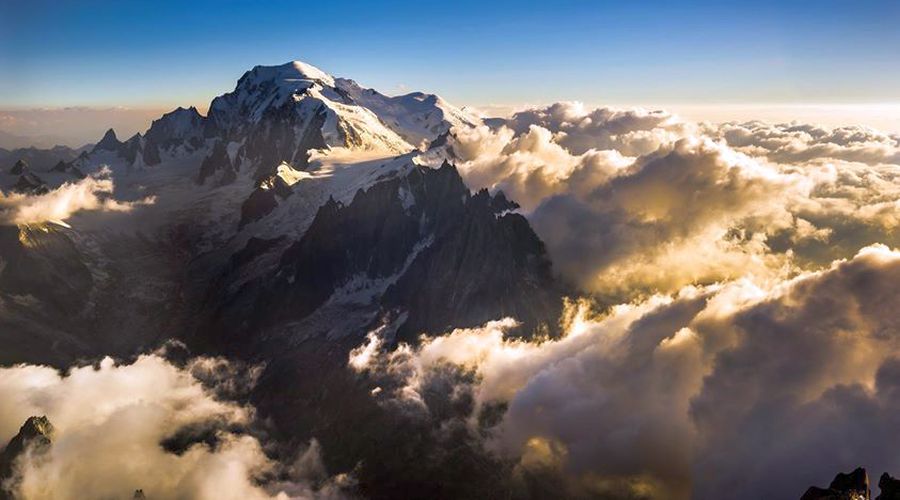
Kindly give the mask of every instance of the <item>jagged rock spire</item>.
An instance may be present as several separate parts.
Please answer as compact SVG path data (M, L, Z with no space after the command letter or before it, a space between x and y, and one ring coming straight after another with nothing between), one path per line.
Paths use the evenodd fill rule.
M18 159L8 173L12 175L21 175L26 171L28 167L28 163L23 159Z
M9 485L5 484L13 475L13 467L17 458L29 448L35 453L44 453L49 449L54 430L52 425L46 416L32 416L27 419L18 432L10 441L0 455L0 484ZM7 490L0 488L0 500L6 500L11 498Z
M118 139L114 130L111 127L104 135L102 139L93 147L93 152L100 151L117 151L121 148L122 144Z
M870 500L871 496L868 477L865 468L859 467L849 473L838 473L833 480L827 489L814 486L810 487L801 498L801 500Z

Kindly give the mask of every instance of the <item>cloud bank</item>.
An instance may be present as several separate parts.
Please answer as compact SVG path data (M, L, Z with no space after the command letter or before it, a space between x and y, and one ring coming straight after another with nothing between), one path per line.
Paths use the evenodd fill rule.
M472 391L475 403L469 422L475 428L500 402L505 410L485 438L491 450L516 462L516 471L550 470L560 476L569 495L608 496L612 498L721 498L724 490L730 498L798 498L807 487L862 464L876 470L900 471L892 437L898 424L897 389L900 385L899 295L894 293L900 274L900 253L876 244L821 271L805 273L767 288L745 280L702 287L687 287L672 295L658 295L593 317L587 304L573 305L564 338L535 343L505 338L504 334L515 322L509 319L492 322L480 328L458 330L391 351L382 350L377 333L351 354L350 365L355 371L385 374L399 382L386 391L377 391L373 397L428 411L423 395L428 381L451 364L473 374L447 393Z
M502 190L519 203L548 249L556 267L566 278L613 304L654 293L672 293L688 284L708 284L749 276L764 280L778 280L827 265L834 259L850 257L862 247L876 243L897 246L900 146L899 137L858 127L831 129L799 124L770 125L759 122L719 125L686 123L663 111L587 109L577 103L560 103L545 108L520 112L494 126L457 131L451 147L469 187Z
M0 192L0 222L7 224L36 224L46 222L63 222L79 211L127 212L140 205L152 204L155 200L151 197L135 202L124 202L115 200L112 196L114 185L108 169L103 169L97 173L75 182L65 183L55 189L44 194L34 195L11 192L6 194Z
M377 384L371 396L387 408L428 419L455 401L471 397L471 410L462 419L489 451L512 462L508 480L534 495L550 484L567 497L716 499L799 498L809 485L827 483L836 472L861 466L896 474L900 467L891 438L899 425L896 397L900 379L900 321L898 214L900 202L900 137L860 127L825 128L806 124L728 123L687 123L663 111L588 109L573 103L561 103L489 122L490 126L455 131L450 148L469 187L501 190L518 203L547 247L557 271L586 292L587 299L569 304L561 338L526 341L507 336L517 321L511 317L389 349L377 330L349 356L349 367Z
M3 486L16 488L16 493L27 499L130 498L135 489L142 489L149 498L236 499L338 498L342 478L328 479L318 457L319 449L315 440L290 467L275 462L266 455L263 444L249 431L254 418L252 409L217 397L245 389L258 375L257 369L241 370L221 359L199 358L180 368L156 354L142 356L130 364L117 364L108 357L95 366L74 367L64 374L46 366L20 365L0 369L0 441L7 442L30 415L47 415L55 428L48 454L27 454L17 462L17 477Z

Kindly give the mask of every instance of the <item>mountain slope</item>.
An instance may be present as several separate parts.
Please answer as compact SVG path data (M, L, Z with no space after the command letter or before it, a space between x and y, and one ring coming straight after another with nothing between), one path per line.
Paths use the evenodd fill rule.
M428 488L437 498L452 490L477 496L490 481L488 471L476 486L425 485L423 472L385 482L384 451L366 442L367 434L347 436L346 426L365 427L400 446L396 423L370 398L371 387L347 369L348 353L374 331L389 345L418 341L419 336L515 315L523 324L514 334L554 333L567 288L556 280L546 250L514 203L501 193L470 192L454 166L440 159L451 157L441 140L451 128L476 126L481 122L433 95L414 93L391 98L298 61L279 66L259 66L242 75L234 90L213 100L207 117L182 107L155 120L147 132L122 141L111 129L94 147L61 164L0 175L0 189L7 192L27 174L42 180L25 199L34 205L58 202L51 193L65 183L87 189L101 180L109 181L90 208L70 215L64 225L0 226L0 341L15 348L2 351L0 362L27 361L65 367L74 361L109 355L124 358L155 349L168 338L184 342L194 354L225 354L262 366L259 383L249 397L288 451L316 436L326 443L328 468L337 471L357 470L368 482L364 489L374 497L396 497L409 483ZM458 466L459 479L479 473L478 462ZM462 449L442 463L454 468L470 451Z
M412 166L391 172L367 189L360 189L347 204L330 197L320 208L302 237L286 247L287 241L253 239L233 258L224 275L210 289L208 302L215 311L210 335L244 338L256 331L269 329L331 338L362 335L382 321L397 320L394 329L403 340L414 340L419 333L478 324L510 314L523 320L526 333L541 325L549 329L560 311L562 290L554 281L543 246L521 215L509 212L517 207L501 194L490 196L485 190L471 195L454 167L447 163L436 169ZM244 277L263 260L270 270L248 280ZM342 318L336 323L324 318Z

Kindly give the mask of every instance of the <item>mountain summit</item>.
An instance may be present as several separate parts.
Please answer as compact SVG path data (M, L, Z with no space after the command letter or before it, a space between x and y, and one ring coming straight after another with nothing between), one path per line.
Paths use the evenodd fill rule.
M212 100L208 117L210 135L224 136L230 139L250 136L246 144L253 156L264 155L256 146L259 142L274 143L287 160L303 163L302 148L307 147L323 147L396 153L407 152L430 142L454 126L475 123L477 119L451 106L436 96L417 94L389 97L371 89L364 89L350 79L335 78L310 64L296 61L278 66L256 66L240 78L234 91Z

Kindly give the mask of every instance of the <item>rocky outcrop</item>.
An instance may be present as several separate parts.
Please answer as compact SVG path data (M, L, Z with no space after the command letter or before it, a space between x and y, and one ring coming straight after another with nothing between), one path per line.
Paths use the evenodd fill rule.
M49 171L54 172L60 174L68 174L74 177L79 179L83 179L86 177L83 172L70 163L61 160Z
M274 173L260 180L257 187L251 193L247 200L241 205L241 218L239 224L240 229L250 222L258 220L272 212L278 204L280 200L284 200L293 194L292 186L300 179L300 173L287 163L282 163L276 167Z
M471 195L454 166L446 163L439 168L411 167L406 174L388 177L364 191L360 190L348 205L331 198L321 207L304 235L284 251L272 273L242 287L237 296L218 299L219 304L244 304L243 308L221 307L217 314L216 331L264 328L305 318L330 299L339 301L341 291L355 283L363 283L369 299L353 298L380 312L377 317L405 318L398 326L399 339L414 340L423 332L440 333L449 328L473 326L504 316L515 316L524 324L523 333L543 325L552 330L561 308L563 289L554 279L544 247L524 217L511 211L517 207L500 193L492 197L486 190ZM272 204L275 194L254 201ZM346 332L353 337L366 332Z
M885 472L881 476L878 483L880 493L874 500L900 500L900 481L889 474Z
M868 477L864 468L860 467L849 473L841 473L837 474L827 489L813 486L809 488L801 498L801 500L870 500L871 496Z
M33 173L26 171L19 178L13 188L14 191L25 194L35 195L45 194L50 191L44 180Z
M15 163L11 169L10 168L9 174L14 175L22 175L28 169L28 164L25 160L19 159Z
M267 110L264 115L264 123L249 129L245 144L240 154L258 166L253 178L260 180L272 175L279 164L285 161L301 170L308 167L310 150L325 148L326 144L322 132L326 117L324 106L313 107L308 113L312 115L307 119L301 117L289 106Z
M469 198L460 217L435 229L434 243L424 248L401 277L387 290L383 302L383 308L408 313L407 319L397 332L400 340L415 341L422 332L438 334L453 328L476 326L500 317L511 316L522 322L521 334L528 334L540 326L547 333L554 333L556 319L560 313L562 289L552 276L551 266L542 243L523 216L510 211L519 207L505 198L501 191L492 197L483 189Z
M205 124L205 119L194 107L186 108L180 107L153 121L145 136L146 140L152 143L157 147L164 150L168 150L183 145L185 145L194 150L202 144Z
M161 160L158 146L156 141L150 137L144 137L139 134L134 135L124 142L119 142L113 129L109 129L100 141L94 147L91 152L91 155L101 151L113 152L123 159L129 164L142 163L146 166L153 166L159 164ZM88 156L82 155L78 160L85 161ZM199 143L195 147L199 147Z
M19 175L22 173L17 173L11 172L19 161L22 161L24 168L39 172L45 171L51 169L60 161L69 162L76 159L80 153L84 152L94 145L78 148L72 148L65 146L58 146L48 149L41 149L33 147L15 149L10 151L0 149L0 164L3 168L3 172L12 175Z
M52 226L23 226L19 227L13 226L0 226L0 289L0 293L31 295L45 300L49 307L71 314L77 313L86 299L84 296L92 281L91 273L81 261L78 251L75 246L64 233Z
M154 166L161 163L161 159L158 147L152 139L145 138L142 153L142 157L143 161L146 166Z
M100 141L96 144L91 152L92 154L101 151L108 151L117 152L121 150L123 144L118 139L114 130L110 127Z
M59 226L47 225L0 226L0 300L4 308L4 314L0 315L0 337L4 347L0 351L0 364L37 360L54 360L58 351L74 354L81 352L81 346L71 335L72 319L78 316L88 303L94 281L91 273L74 243Z
M46 416L33 416L28 418L19 431L8 443L0 456L0 500L11 499L15 496L10 492L16 489L15 472L15 462L28 449L34 454L42 454L48 451L52 443L53 427Z
M60 160L50 171L57 173L62 173L71 175L76 178L81 179L86 177L84 173L79 169L70 163Z
M142 138L140 134L135 134L123 143L120 149L119 153L129 164L133 164L138 157L142 155L143 146L142 145Z
M245 225L260 219L271 212L276 208L278 203L274 191L264 189L259 187L253 190L249 197L241 204L241 216L238 227L243 228Z
M224 177L229 173L232 175L228 178L234 179L234 166L228 154L225 142L220 140L216 142L210 154L202 162L197 178L197 184L203 184L210 177L218 172L222 172Z
M871 494L868 477L865 469L860 467L849 473L838 473L827 489L811 486L801 498L801 500L870 500ZM900 500L900 481L889 474L885 472L880 477L878 484L881 493L876 496L874 500Z

